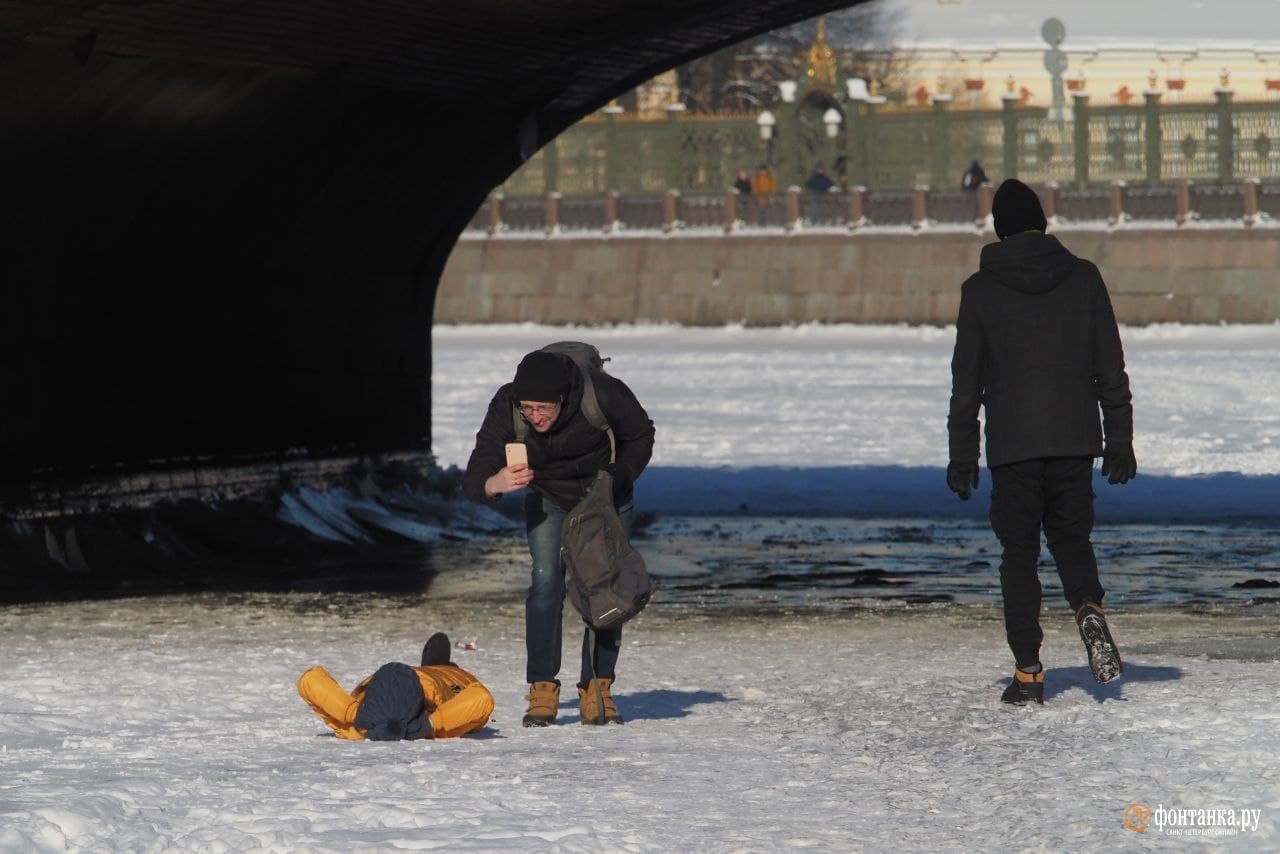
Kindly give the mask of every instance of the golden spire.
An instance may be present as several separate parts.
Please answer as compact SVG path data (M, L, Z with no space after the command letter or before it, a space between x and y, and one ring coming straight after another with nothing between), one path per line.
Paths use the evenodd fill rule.
M819 19L816 38L807 53L806 81L809 87L831 92L835 92L837 72L835 53L825 41L825 15Z

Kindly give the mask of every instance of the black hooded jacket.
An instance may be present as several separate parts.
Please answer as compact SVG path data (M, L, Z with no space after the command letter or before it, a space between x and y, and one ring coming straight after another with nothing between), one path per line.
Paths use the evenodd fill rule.
M952 392L948 422L950 457L953 461L976 462L980 454L978 410L984 406L987 464L992 467L1034 458L1101 455L1104 425L1107 441L1132 441L1132 404L1119 332L1107 290L1096 265L1070 254L1055 237L1030 230L983 247L979 270L963 284L952 365Z
M590 423L580 409L583 386L582 374L569 357L557 354L566 364L566 370L572 377L572 386L550 431L539 433L530 426L524 439L534 477L531 487L567 511L584 498L599 469L610 460L608 435ZM631 486L645 468L651 456L655 434L654 424L629 388L619 379L598 371L591 376L601 410L613 431L617 447L615 480L624 485L618 497L624 502L631 496ZM476 440L463 481L464 494L470 500L481 503L493 501L485 495L484 482L505 466L505 443L516 441L511 383L502 386L492 399Z

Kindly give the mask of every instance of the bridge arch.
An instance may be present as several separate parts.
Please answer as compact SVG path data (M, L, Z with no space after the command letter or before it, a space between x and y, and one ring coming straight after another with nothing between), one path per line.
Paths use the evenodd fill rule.
M0 500L7 509L30 499L33 482L133 472L425 451L430 448L430 330L437 280L456 238L482 199L532 152L583 116L661 70L764 31L851 4L837 0L685 0L675 3L622 0L493 1L446 5L361 2L186 0L125 4L87 1L0 0L0 125L8 131L3 166L7 200L0 221L7 243L0 343L6 417L0 425Z

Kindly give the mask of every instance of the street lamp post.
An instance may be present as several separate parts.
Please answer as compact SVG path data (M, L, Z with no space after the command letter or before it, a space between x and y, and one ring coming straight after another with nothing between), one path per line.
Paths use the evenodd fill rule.
M773 113L768 110L764 110L759 115L756 121L761 139L764 144L764 162L772 165L772 157L775 126L777 121Z

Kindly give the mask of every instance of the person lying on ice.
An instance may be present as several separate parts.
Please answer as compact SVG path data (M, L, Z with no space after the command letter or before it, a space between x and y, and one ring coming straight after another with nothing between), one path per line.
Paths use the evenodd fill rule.
M473 675L450 661L450 642L444 633L436 633L425 643L419 668L398 662L386 663L348 694L323 667L315 666L303 673L297 684L299 695L341 739L382 741L456 737L475 731L487 723L495 705L491 693Z

